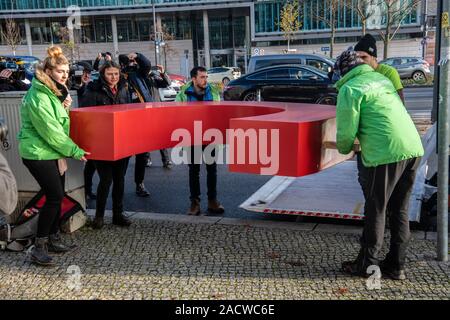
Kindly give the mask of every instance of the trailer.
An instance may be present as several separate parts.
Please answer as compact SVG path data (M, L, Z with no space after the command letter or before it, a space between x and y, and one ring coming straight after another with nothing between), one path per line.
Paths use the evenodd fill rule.
M276 176L271 179L243 203L239 207L249 211L265 214L276 214L354 220L364 220L364 197L358 181L357 165L354 158L340 163L317 173L299 178ZM437 171L436 138L436 124L430 127L422 138L425 152L418 170L410 199L409 214L409 221L420 222L422 203L428 199L436 192L437 188L426 183Z

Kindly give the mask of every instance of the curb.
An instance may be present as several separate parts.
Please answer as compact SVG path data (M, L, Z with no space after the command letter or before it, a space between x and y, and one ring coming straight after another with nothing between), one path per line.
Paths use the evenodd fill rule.
M255 220L240 218L233 218L210 216L192 216L181 214L167 214L157 213L135 212L125 212L129 218L140 220L148 220L179 223L186 224L202 224L211 225L234 226L243 226L251 228L278 229L283 229L293 231L313 232L324 233L337 233L353 235L360 235L362 232L362 226L335 225L323 223L304 223L277 221ZM416 231L414 230L410 232L415 240L432 240L433 236L430 232L426 233L422 231ZM89 217L95 217L95 209L87 209L86 212ZM112 210L106 210L105 217L112 217Z

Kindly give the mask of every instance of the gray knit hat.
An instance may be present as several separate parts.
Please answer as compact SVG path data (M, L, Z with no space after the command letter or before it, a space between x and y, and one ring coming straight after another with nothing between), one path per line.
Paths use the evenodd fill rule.
M355 67L356 67L365 63L364 62L357 54L354 50L350 49L345 51L338 57L334 66L334 70L342 77L343 76Z

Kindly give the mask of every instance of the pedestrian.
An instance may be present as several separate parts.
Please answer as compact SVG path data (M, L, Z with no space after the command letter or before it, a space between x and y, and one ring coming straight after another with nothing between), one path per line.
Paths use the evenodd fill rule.
M70 120L68 111L72 102L66 84L69 74L69 64L60 47L53 46L48 49L48 55L42 65L37 65L36 74L32 82L32 86L25 96L21 106L21 128L18 136L19 140L19 152L24 164L39 184L45 195L46 201L40 212L36 237L34 247L31 252L31 261L39 265L54 265L53 259L47 252L61 253L68 251L72 248L63 243L59 234L59 220L62 202L65 192L64 184L67 165L65 158L73 158L79 160L86 161L85 155L90 154L77 146L69 137L70 127Z
M359 41L355 46L353 50L357 52L359 58L365 63L372 67L375 71L383 75L389 79L392 83L403 103L405 105L403 90L403 86L398 72L395 68L385 64L379 64L377 60L377 50L376 41L374 37L369 34L365 34ZM364 181L365 177L360 174L364 171L359 169L363 166L360 152L356 152L357 159L358 173L359 174L358 179L359 182L362 187L368 182Z
M354 48L358 55L363 61L365 63L371 66L376 72L380 73L389 79L390 79L393 85L401 99L404 105L405 105L404 95L403 90L403 86L398 72L395 68L385 64L378 63L377 58L377 52L376 41L374 37L369 34L365 34L359 41Z
M220 95L219 90L208 82L207 70L202 66L192 68L190 75L192 80L182 87L175 100L179 102L204 101L220 101ZM201 155L206 147L204 144L203 146L190 147L189 178L191 205L188 211L188 215L198 215L201 213L200 202L200 167L201 159L196 158L195 155ZM217 199L217 165L216 160L210 164L206 163L207 177L208 212L212 214L224 214L224 208ZM195 151L196 148L202 148L202 149ZM215 158L215 152L211 155Z
M379 265L383 275L397 280L405 280L405 259L410 236L408 210L409 199L420 159L424 152L419 134L391 81L363 61L354 50L346 50L337 59L335 67L342 78L335 84L338 90L337 111L337 130L336 141L338 151L343 154L351 153L356 137L360 142L362 164L360 173L364 178L365 183L362 187L365 199L364 212L365 216L363 233L361 237L361 248L355 261L347 261L342 264L344 272L365 277L370 276L367 272L369 265ZM391 237L389 251L385 259L380 262L379 257L384 238L386 214L387 210L390 214L389 221Z
M102 53L100 52L96 58L96 59L94 62L93 68L95 71L99 71L103 64L108 61L112 61L112 54L109 52Z
M127 227L131 225L131 221L123 214L123 202L125 181L125 177L130 157L113 161L94 160L94 162L100 179L97 190L96 207L96 214L93 223L93 229L101 229L104 224L104 216L111 183L113 186L112 194L113 206L113 219L112 224ZM104 106L130 103L130 96L127 83L120 71L120 66L112 61L107 61L101 66L99 79L89 83L84 94L81 98L80 106Z
M154 102L153 90L162 87L170 86L170 79L165 75L163 67L161 71L161 78L150 80L151 62L143 55L139 53L130 53L127 55L120 55L119 60L123 73L128 82L133 104L134 103ZM146 188L144 183L145 175L145 170L150 158L149 151L141 154L136 155L135 170L136 195L140 197L147 197L150 195Z
M71 70L72 78L72 90L77 90L77 96L81 99L85 92L88 85L91 81L91 76L93 69L89 63L83 62L79 62L73 66L73 70ZM85 164L84 170L85 192L86 200L96 200L96 194L92 192L92 182L94 175L96 171L95 164L93 160L88 160ZM82 71L81 75L77 75L75 71ZM81 104L80 107L84 107Z
M153 102L161 102L161 98L159 88L166 88L170 86L171 80L165 72L164 66L158 65L152 68L149 77L150 85L152 92ZM160 151L161 159L163 164L163 168L170 169L172 165L172 163L170 159L169 154L167 149L162 149L158 151ZM150 152L146 166L147 167L151 167L152 163Z

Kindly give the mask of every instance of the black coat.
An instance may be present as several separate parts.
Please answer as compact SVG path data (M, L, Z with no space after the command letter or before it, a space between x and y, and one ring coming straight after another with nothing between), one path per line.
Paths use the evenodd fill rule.
M113 95L108 85L104 81L101 77L97 80L89 83L81 97L79 105L81 107L96 106L109 105L126 104L131 103L131 96L129 92L128 85L125 79L121 79L118 84L118 91L116 95Z
M143 55L138 52L135 60L137 64L137 68L133 69L126 68L122 71L126 74L130 89L130 91L137 91L144 101L140 101L137 98L134 102L147 102L160 101L158 88L165 88L170 86L171 80L166 74L162 74L158 71L152 71L151 62Z

